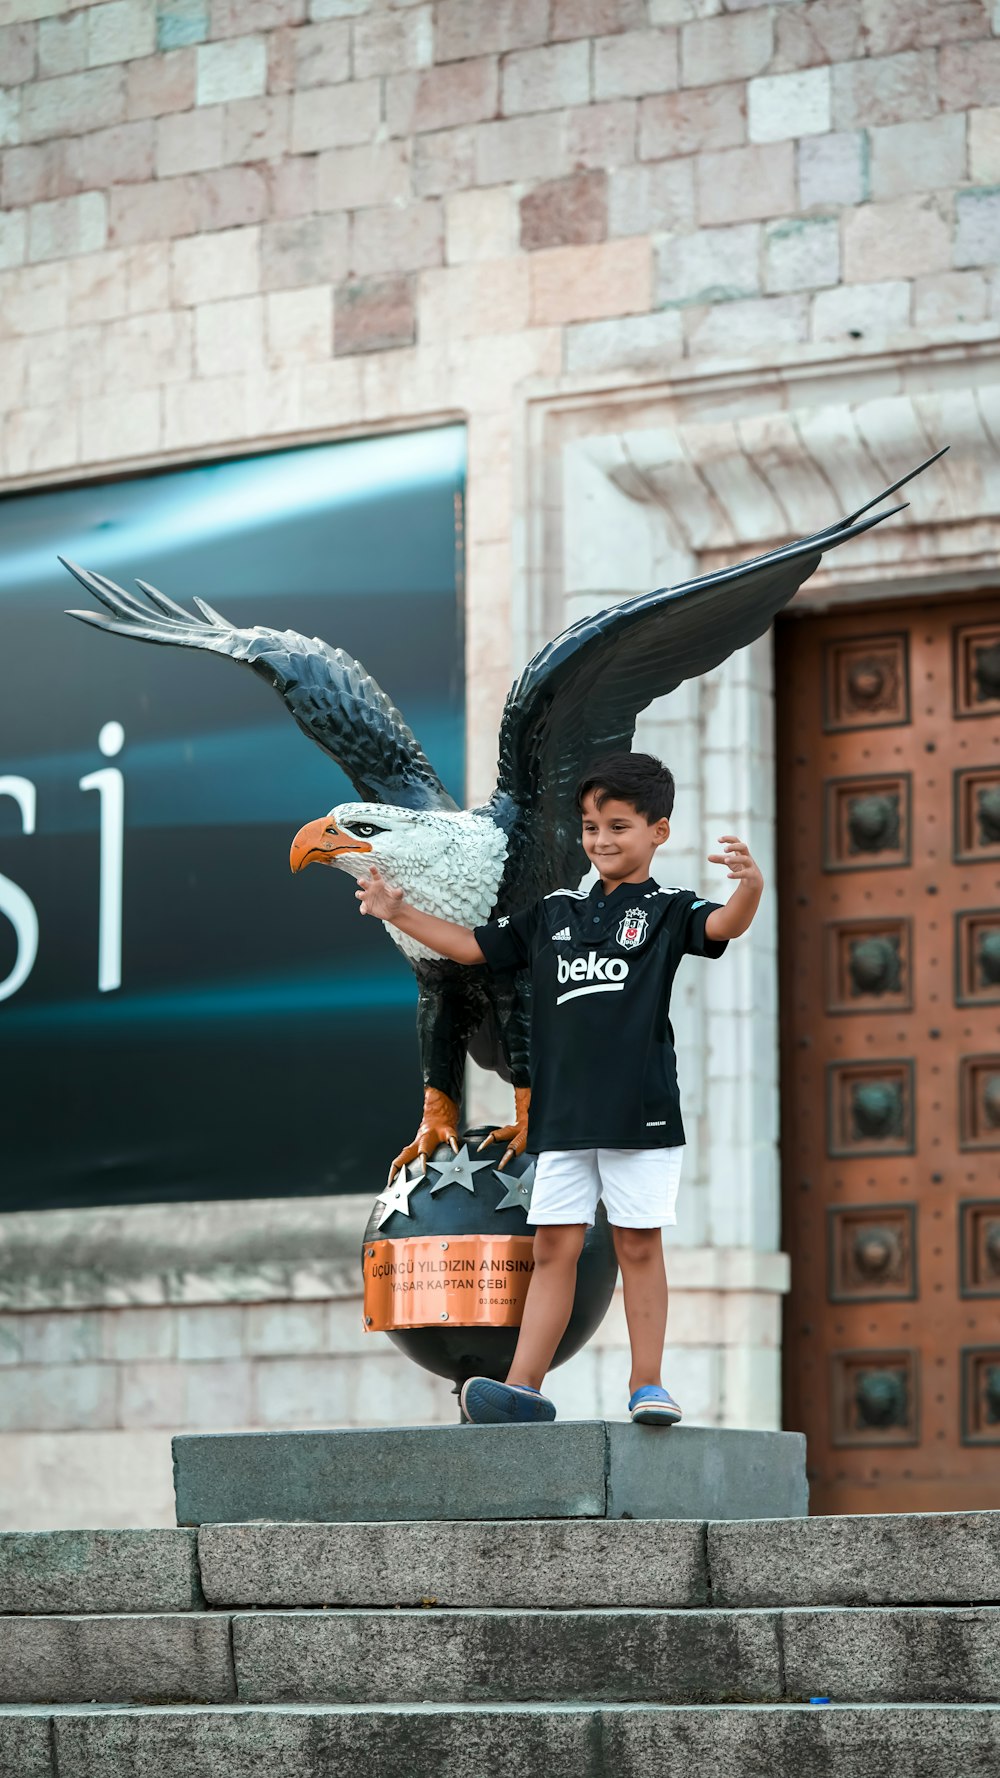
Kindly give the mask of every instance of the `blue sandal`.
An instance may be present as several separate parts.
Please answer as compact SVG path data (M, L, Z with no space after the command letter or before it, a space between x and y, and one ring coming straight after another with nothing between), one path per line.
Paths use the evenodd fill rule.
M633 1423L669 1425L675 1424L681 1420L681 1409L663 1386L642 1386L632 1394L629 1400L629 1415Z
M538 1391L525 1386L514 1386L481 1377L473 1377L466 1382L460 1393L461 1408L467 1420L475 1424L527 1424L553 1421L556 1416L555 1405Z

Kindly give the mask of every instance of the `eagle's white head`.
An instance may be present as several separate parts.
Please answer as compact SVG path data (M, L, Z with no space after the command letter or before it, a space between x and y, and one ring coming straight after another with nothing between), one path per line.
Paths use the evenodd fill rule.
M424 811L361 802L341 804L301 829L291 844L290 863L294 873L315 862L337 867L360 879L374 862L389 885L403 890L406 900L415 908L467 927L486 921L495 904L507 852L506 834L490 819L467 811ZM408 955L425 957L433 954L390 927L390 934Z

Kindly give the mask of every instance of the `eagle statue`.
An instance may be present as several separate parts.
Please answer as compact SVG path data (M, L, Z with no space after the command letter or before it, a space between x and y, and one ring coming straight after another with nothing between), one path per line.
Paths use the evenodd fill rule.
M341 804L299 830L290 848L293 872L319 862L361 877L373 865L416 908L469 927L513 912L559 887L578 886L587 868L573 792L582 772L600 757L631 749L637 715L653 700L711 669L763 634L828 552L904 509L902 503L877 514L872 510L943 454L939 452L852 514L826 529L732 567L632 598L578 621L542 648L526 666L507 697L500 728L497 784L487 803L471 810L458 809L400 713L361 665L344 651L291 631L236 627L198 596L195 616L141 579L140 598L64 559L63 564L110 615L88 609L68 614L121 636L215 652L248 666L275 687L298 726L344 770L360 800ZM387 930L415 971L418 984L417 1029L424 1085L423 1115L414 1139L396 1155L389 1172L432 1156L442 1142L457 1150L459 1107L466 1055L514 1085L515 1120L491 1134L516 1154L524 1149L530 1093L528 1063L530 988L524 972L504 977L442 958L389 925Z

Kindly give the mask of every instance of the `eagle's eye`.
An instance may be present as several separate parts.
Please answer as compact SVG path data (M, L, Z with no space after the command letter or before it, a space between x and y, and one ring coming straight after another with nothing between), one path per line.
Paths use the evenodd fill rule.
M372 823L356 821L345 823L346 828L359 837L368 839L386 830Z

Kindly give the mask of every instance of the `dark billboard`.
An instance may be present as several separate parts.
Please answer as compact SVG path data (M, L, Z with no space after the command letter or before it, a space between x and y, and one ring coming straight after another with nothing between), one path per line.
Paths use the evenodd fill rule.
M451 793L462 803L464 710L460 548L465 434L454 427L309 448L0 500L0 1208L375 1190L394 1151L414 1134L420 1105L412 972L377 924L358 920L350 876L321 868L291 875L288 845L300 825L357 794L337 767L299 731L278 696L243 666L196 650L153 646L99 633L63 615L88 597L56 561L57 552L128 587L141 577L186 606L199 594L237 625L267 625L320 637L358 658L398 705Z

